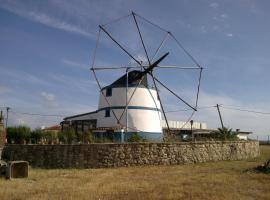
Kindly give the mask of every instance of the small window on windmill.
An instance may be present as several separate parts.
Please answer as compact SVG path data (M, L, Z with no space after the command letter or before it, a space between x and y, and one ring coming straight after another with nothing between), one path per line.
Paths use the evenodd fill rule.
M110 109L106 109L105 112L105 117L110 117Z
M112 88L107 88L106 91L106 96L112 96Z

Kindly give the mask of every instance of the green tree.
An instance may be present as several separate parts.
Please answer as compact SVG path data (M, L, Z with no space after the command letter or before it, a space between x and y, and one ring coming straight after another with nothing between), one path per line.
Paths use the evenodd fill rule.
M88 131L79 132L77 133L78 141L81 143L87 144L88 143L94 143L96 141L94 136L91 130L86 130Z
M41 139L43 135L43 133L41 129L35 129L35 130L31 132L31 142L34 144L38 144Z
M28 143L30 141L31 135L31 129L29 127L25 126L17 126L13 127L8 127L7 130L7 137L8 143L12 143L13 142L19 144Z
M58 138L57 136L57 132L53 131L45 131L44 134L44 138L45 138L47 143L52 144L56 142Z
M76 138L75 135L76 137L75 130L73 128L69 128L71 129L68 129L64 131L63 132L66 143L71 144L72 144L72 143L75 139Z
M58 133L57 136L60 143L65 143L63 144L67 143L65 135L63 131L62 131Z
M218 140L236 140L238 139L237 134L233 132L231 128L224 127L222 128L218 128L218 130L214 131L211 133L211 137Z

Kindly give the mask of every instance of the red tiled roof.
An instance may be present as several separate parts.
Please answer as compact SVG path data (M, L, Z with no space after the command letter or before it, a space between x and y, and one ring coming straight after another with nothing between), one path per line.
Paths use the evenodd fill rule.
M59 125L55 125L53 126L44 128L43 130L47 131L51 130L60 131L61 130L61 126Z

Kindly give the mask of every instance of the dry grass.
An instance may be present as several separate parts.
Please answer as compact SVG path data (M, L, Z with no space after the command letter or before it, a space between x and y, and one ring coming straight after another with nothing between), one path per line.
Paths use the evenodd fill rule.
M90 169L78 170L74 169L66 170L58 170L30 169L29 179L20 179L8 181L4 179L0 179L0 200L13 199L26 199L30 200L35 199L124 199L246 199L270 199L270 175L257 173L248 170L262 163L268 158L270 158L270 146L261 146L262 154L261 158L245 161L228 161L179 166L163 166L137 167L110 169Z

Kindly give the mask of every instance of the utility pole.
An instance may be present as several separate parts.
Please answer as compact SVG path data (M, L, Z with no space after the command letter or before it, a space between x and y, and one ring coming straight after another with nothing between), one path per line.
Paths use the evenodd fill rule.
M6 129L8 125L8 116L10 115L8 115L10 108L11 107L6 107L6 111L7 115L6 120Z
M222 128L224 128L224 126L222 118L220 111L219 104L216 105L219 116Z
M129 75L128 77L129 73L129 68L127 68L126 71L126 135L128 131L128 95L129 81L128 83Z
M3 111L1 109L0 119L0 123L2 123L3 119Z
M195 121L191 120L190 119L191 131L191 135L192 141L194 141L193 128L193 122Z

